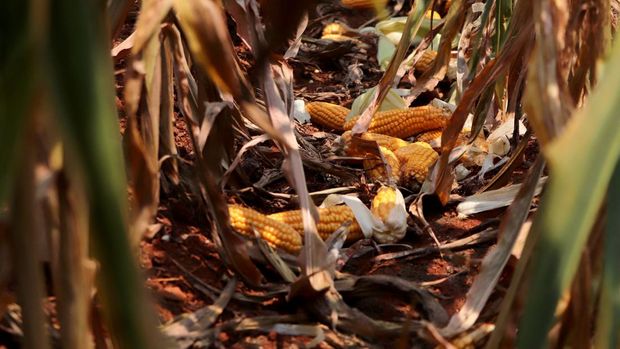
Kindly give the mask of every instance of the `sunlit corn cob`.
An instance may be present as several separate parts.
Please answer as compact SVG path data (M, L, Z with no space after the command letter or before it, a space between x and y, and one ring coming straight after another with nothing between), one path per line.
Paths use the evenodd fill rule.
M342 35L346 34L349 30L342 24L338 22L332 22L334 23L327 24L324 28L322 34L323 35L335 34Z
M401 163L401 165L408 161L411 157L419 155L422 151L419 149L422 148L435 152L430 144L423 142L414 142L404 147L400 148L396 151L394 153L398 159Z
M342 130L345 119L350 110L349 109L335 104L324 102L311 102L306 104L306 109L310 115L312 122L321 125L321 126L337 130Z
M329 24L324 27L322 34L321 39L338 41L342 41L351 40L348 34L351 30L344 25L338 22L334 22Z
M241 235L251 238L255 237L254 230L256 230L263 240L264 240L272 246L294 254L298 254L302 246L302 240L300 234L290 226L266 216L254 210L237 205L228 205L231 227Z
M373 238L381 243L392 243L400 240L405 236L407 228L407 214L404 203L404 199L401 194L395 187L387 186L383 186L378 191L371 204L371 211L373 215L380 219L383 223L383 228L374 231Z
M354 9L366 9L375 8L377 2L380 6L385 7L387 3L387 0L341 0L341 3L343 7Z
M396 199L396 192L395 188L388 186L382 186L378 191L371 203L371 212L376 216L384 221L386 220L389 215L391 210L395 207Z
M360 228L351 209L345 205L340 206L334 206L326 208L318 208L319 216L319 220L317 223L317 230L322 239L326 239L346 221L350 220L352 222L349 229L347 240L358 240L363 236ZM300 210L291 210L272 214L267 217L291 227L298 233L303 235L303 224Z
M430 10L429 10L425 12L424 16L426 19L441 20L441 16L438 12Z
M379 148L386 162L389 167L390 175L386 174L386 168L380 158L371 158L363 160L363 165L369 177L373 180L388 182L391 177L397 184L400 179L400 169L401 165L394 152L393 152L387 148L379 146Z
M397 150L395 154L401 163L400 172L400 182L403 186L408 187L412 186L415 182L419 183L423 183L428 174L429 168L438 159L438 155L427 143L417 142Z
M440 128L445 126L450 115L444 110L431 105L425 106L415 107L402 110L398 109L377 112L373 117L367 131L401 138L407 138L429 130ZM344 130L350 130L357 121L359 117L355 117L344 123Z
M338 22L333 22L325 26L323 30L321 39L326 39L338 41L351 40L358 35L356 31L346 25L346 24Z
M393 152L402 147L406 146L410 143L399 138L376 133L366 132L361 134L360 138L366 140L372 141L376 141L379 146L387 148ZM355 152L349 146L351 142L352 136L352 131L347 131L342 134L341 138L344 145L344 149L347 154L351 156L356 156Z
M434 62L437 55L437 52L433 50L426 50L420 58L414 65L415 71L422 73L422 74L429 70L432 66Z
M441 135L443 131L443 129L438 129L434 130L431 130L418 135L416 138L417 141L422 142L430 143L432 141L441 137Z

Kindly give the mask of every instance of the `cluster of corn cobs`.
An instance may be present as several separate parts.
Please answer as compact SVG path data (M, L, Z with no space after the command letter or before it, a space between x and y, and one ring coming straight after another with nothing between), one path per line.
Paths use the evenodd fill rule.
M364 141L373 141L378 144L379 153L374 146L366 149L353 140L352 129L359 117L347 119L350 109L334 104L319 102L313 102L305 105L313 123L334 130L344 132L341 138L344 152L349 156L364 157L363 166L370 179L404 187L413 188L420 185L428 175L429 169L438 159L438 154L427 142L436 139L441 133L450 115L444 110L431 105L398 110L391 110L379 112L374 115L367 132L357 136ZM259 236L272 246L297 255L301 249L303 230L302 218L300 210L282 212L270 215L264 215L254 210L236 205L229 205L229 214L232 227L239 233L247 237ZM362 237L362 232L353 212L347 205L319 209L319 219L316 223L319 235L325 240L345 222L350 221L347 240L352 241ZM371 208L373 215L385 224L389 219L390 210L395 207L396 189L388 185L379 190L372 203ZM339 23L333 23L325 28L322 38L336 40L348 40L351 29ZM428 49L414 67L417 72L424 72L431 67L437 53ZM388 228L374 232L380 236L378 240L393 241L401 239L404 235L404 229L392 229ZM342 1L343 6L354 8L368 8L374 5L372 1L364 0ZM403 140L415 136L415 143Z
M381 154L375 154L355 146L352 137L351 129L359 117L354 117L347 121L346 117L350 110L337 105L323 102L313 102L307 104L306 108L314 123L331 129L345 131L341 137L346 155L365 157L364 168L371 179L387 182L391 181L405 187L412 187L423 182L427 175L429 168L437 160L438 155L432 147L426 142L435 138L440 135L447 122L449 115L445 110L431 105L378 112L373 117L367 132L360 135L361 140L376 141ZM416 136L416 142L411 143L403 139Z
M421 141L409 142L403 138L434 139L446 125L449 115L445 110L430 105L399 110L391 110L376 113L373 117L367 132L358 136L363 140L376 142L379 147L379 155L356 147L351 130L358 117L345 121L350 109L338 105L321 102L307 103L306 108L313 122L327 128L344 132L341 138L346 155L364 157L363 165L371 179L407 187L412 187L423 182L429 170L439 156L429 144ZM264 215L254 210L236 205L229 205L229 214L232 227L239 233L250 238L257 235L274 247L296 254L301 250L303 230L302 216L299 210L282 212L269 215ZM361 229L351 208L345 205L326 208L319 208L318 233L324 240L344 223L350 221L348 240L356 240L362 237ZM395 206L396 191L393 187L388 186L382 188L373 200L371 207L372 214L384 223L388 221L391 208ZM380 232L382 240L393 241L402 238L404 230L387 229Z
M301 210L296 210L281 212L269 215L265 215L255 210L237 205L228 205L231 226L240 234L249 238L256 236L260 237L274 248L278 248L293 254L298 254L302 247L302 238L304 231ZM318 208L319 218L316 224L318 234L324 239L328 237L346 222L350 222L348 229L347 241L354 241L362 238L362 231L351 208L345 205ZM390 217L392 210L396 205L397 190L392 187L386 186L381 188L373 199L371 207L372 214L383 223L389 225ZM385 236L379 237L384 241L393 241L404 237L404 229L388 229L377 233L382 234L393 234L393 237Z

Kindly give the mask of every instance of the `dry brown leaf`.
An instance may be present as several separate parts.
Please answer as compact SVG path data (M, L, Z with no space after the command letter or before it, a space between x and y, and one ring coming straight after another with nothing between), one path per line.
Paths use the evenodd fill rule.
M144 49L144 46L148 44L152 37L158 35L161 23L172 7L172 0L144 0L141 4L141 8L135 25L136 29L133 35L133 39L132 54L136 55Z

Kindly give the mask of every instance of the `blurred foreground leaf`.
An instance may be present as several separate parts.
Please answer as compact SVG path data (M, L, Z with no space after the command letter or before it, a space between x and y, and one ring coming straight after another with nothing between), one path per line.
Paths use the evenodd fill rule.
M595 348L617 348L620 344L620 312L620 252L620 233L620 215L616 214L620 211L620 161L618 161L612 178L608 192L607 223L605 232L603 264L604 263L598 318L596 325L596 329Z
M539 211L532 229L535 235L541 234L539 243L532 262L532 273L524 315L521 320L518 344L519 348L539 348L544 346L549 331L554 321L554 313L559 299L569 286L575 274L584 247L608 187L612 174L620 153L620 124L617 113L620 108L620 66L614 63L620 61L620 41L616 41L605 72L606 79L602 81L592 95L586 106L577 113L568 123L564 132L550 143L543 151L548 161L550 170L550 180Z
M28 1L3 1L0 7L0 34L3 38L0 42L0 206L6 200L12 176L15 159L22 139L23 125L27 118L26 114L33 91L35 71L33 67L36 55L34 49L34 34L31 30L32 22L29 13Z
M106 32L103 3L87 2L56 1L50 4L51 19L50 48L53 96L66 141L68 160L76 160L78 165L69 169L82 171L91 210L90 218L93 247L96 256L100 263L99 284L108 318L108 323L111 334L120 348L159 348L162 344L154 325L154 314L147 302L136 263L128 244L126 185L120 138L113 94L113 74Z

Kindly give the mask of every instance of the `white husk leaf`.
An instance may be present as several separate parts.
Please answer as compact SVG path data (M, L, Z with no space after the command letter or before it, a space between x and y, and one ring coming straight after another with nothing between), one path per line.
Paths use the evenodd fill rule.
M455 179L458 181L460 181L466 178L472 172L466 168L463 164L458 164L455 168Z
M347 195L331 194L330 193L319 207L331 207L343 203L350 207L360 227L362 232L366 238L372 237L375 231L382 229L383 223L372 214L372 213L359 198Z
M510 205L515 198L522 184L515 184L498 189L485 192L479 194L475 194L465 198L463 202L459 203L457 207L457 211L460 217L466 217L466 216ZM535 195L539 195L548 177L542 177L539 181L536 188Z
M396 195L395 205L388 216L385 221L374 215L368 207L358 198L354 196L348 195L331 194L326 197L320 206L321 208L334 206L343 203L350 207L360 227L362 232L366 238L372 237L380 243L389 243L397 241L401 239L405 236L407 228L407 213L404 198L401 192L395 187Z
M377 50L377 59L381 69L384 70L386 69L403 34L407 17L394 17L378 22L375 26L376 33L378 34L379 38ZM431 29L431 19L427 17L423 19L420 27L415 36L411 41L411 45L418 45ZM431 44L431 48L437 48L441 37L438 33L433 39ZM436 19L433 22L435 26L439 20ZM410 68L410 63L408 67Z
M406 109L408 106L405 100L400 96L399 91L394 89L390 89L387 94L385 98L381 104L378 111L383 111L395 109ZM354 101L351 108L351 112L347 115L347 120L351 119L354 116L360 115L368 106L373 96L373 94L377 87L374 87L369 89L365 92L358 96Z
M514 130L514 117L511 117L506 120L499 126L489 135L487 139L489 146L489 151L494 154L501 156L506 155L510 149L510 145L509 140L512 138ZM521 120L519 120L519 134L521 135L525 134L526 130L525 126Z
M310 115L307 111L305 107L305 103L304 101L300 99L296 99L294 102L294 108L293 115L296 120L301 123L306 123L310 121Z

